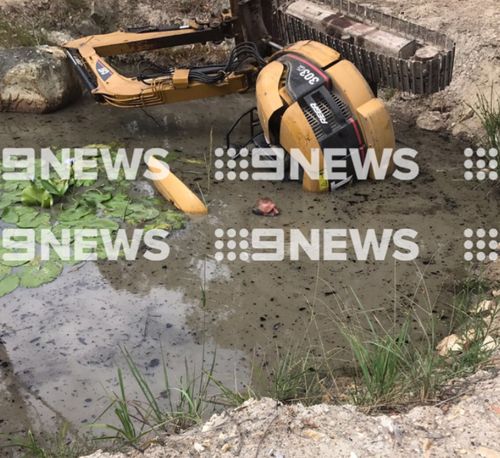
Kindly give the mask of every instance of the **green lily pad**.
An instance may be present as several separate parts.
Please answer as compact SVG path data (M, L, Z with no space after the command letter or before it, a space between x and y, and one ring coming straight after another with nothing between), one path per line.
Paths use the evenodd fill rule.
M114 232L119 229L120 225L116 222L112 220L103 218L93 215L88 215L82 219L78 222L82 225L78 227L85 229L107 229Z
M2 279L4 278L11 273L11 267L0 264L0 279Z
M1 217L1 218L5 223L14 224L18 222L19 217L14 207L8 207L3 210Z
M9 267L17 267L21 266L25 264L30 261L22 260L8 261L3 259L4 254L9 253L7 254L14 253L16 252L14 251L6 248L2 246L1 242L0 244L0 265L6 266Z
M92 190L83 194L83 200L88 203L94 206L109 201L112 197L111 193L109 193L101 192L97 190Z
M21 286L28 288L35 288L53 281L62 273L63 267L61 263L54 261L48 261L41 264L35 263L31 263L23 268L21 275L21 280L20 282Z
M13 207L13 208L16 212L18 216L18 221L17 223L19 227L27 227L25 226L24 226L26 223L28 228L30 225L30 221L33 220L38 217L39 213L39 210L31 207L17 206ZM22 225L22 226L19 226L19 221L22 220Z
M0 297L7 296L5 295L9 294L15 290L19 285L20 281L18 276L16 275L10 275L0 280Z
M19 217L23 215L30 215L34 218L35 217L39 214L39 210L31 207L20 205L16 205L14 208Z
M175 230L182 229L185 224L185 220L184 216L180 213L175 211L166 211L160 213L159 217L153 222L145 226L143 230L148 231L157 229L170 230Z
M2 192L2 196L0 198L0 210L2 210L8 207L21 200L20 194L16 193L3 194Z
M63 229L70 230L69 237L70 241L73 242L74 240L74 229L73 231L72 223L60 223L51 229L54 236L60 241L62 237L62 233ZM36 238L37 242L40 243L40 238L37 233Z
M61 222L72 222L77 221L91 213L91 209L83 205L79 205L81 206L76 206L70 207L63 211L59 214L58 219Z
M34 217L30 214L24 214L18 219L17 226L20 228L33 228L46 227L50 227L50 215L47 213L39 213Z
M156 218L161 214L157 209L151 207L147 207L141 204L130 204L127 210L126 222L130 224L136 224Z
M108 215L119 218L123 219L127 216L128 208L131 203L129 199L125 195L121 194L117 194L109 201L105 203L106 211Z
M4 185L3 184L3 189L5 193L9 192L16 191L22 188L26 185L26 181L6 181Z

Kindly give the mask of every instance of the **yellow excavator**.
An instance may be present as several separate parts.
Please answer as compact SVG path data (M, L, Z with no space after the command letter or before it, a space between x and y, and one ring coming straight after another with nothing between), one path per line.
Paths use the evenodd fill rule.
M257 115L261 129L259 145L279 146L288 152L295 148L299 149L311 164L311 151L329 148L357 148L362 154L371 148L380 156L384 148L395 148L395 139L392 122L384 103L375 95L378 84L418 94L427 94L443 89L451 81L454 53L454 43L437 33L346 0L332 0L328 3L314 3L307 0L288 1L268 0L231 0L231 8L206 20L194 19L180 25L136 27L112 33L81 38L65 44L67 54L88 90L98 101L118 107L136 108L244 92L255 87ZM231 38L235 44L225 63L187 68L166 67L133 76L123 76L108 60L112 56L200 43L221 43ZM207 209L194 193L170 172L167 177L155 183L160 192L182 210L189 213L206 213ZM302 185L305 191L322 192L330 190L335 184L323 178L321 156L314 176L303 173ZM148 165L153 172L161 172L162 163L153 159Z

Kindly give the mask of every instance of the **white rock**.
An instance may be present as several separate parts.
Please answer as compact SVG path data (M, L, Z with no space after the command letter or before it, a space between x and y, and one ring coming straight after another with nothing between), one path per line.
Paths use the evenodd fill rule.
M61 31L49 31L46 35L48 43L49 43L56 46L62 46L66 43L74 39L72 35L67 32Z
M195 442L193 447L196 452L200 453L204 451L205 449L205 447L201 444L197 442Z
M40 46L41 47L24 48L0 49L0 111L43 113L54 111L67 105L79 96L81 92L79 83L76 77L64 51L58 47Z
M451 352L458 352L462 351L463 347L463 341L455 334L451 334L440 341L437 346L436 349L439 355L443 356L447 356Z
M483 300L478 304L474 310L474 313L480 313L492 311L496 309L496 302L492 300Z
M481 348L486 351L492 351L496 349L497 345L495 339L491 336L487 335L484 340Z
M436 111L425 111L419 115L416 121L417 126L421 129L435 132L439 131L444 130L445 124L443 116L440 112Z

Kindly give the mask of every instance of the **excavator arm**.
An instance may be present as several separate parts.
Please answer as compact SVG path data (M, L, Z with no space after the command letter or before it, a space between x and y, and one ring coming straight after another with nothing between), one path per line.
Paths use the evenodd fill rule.
M302 0L231 0L231 8L205 22L192 20L186 25L134 28L108 34L80 38L66 44L67 53L88 89L100 101L122 107L136 107L169 103L222 95L245 91L254 84L258 72L263 66L262 58L268 57L277 49L304 40L313 40L331 47L356 66L373 89L380 85L417 94L429 94L444 89L452 80L455 43L442 34L347 0L330 0L328 4ZM111 65L107 58L114 55L140 52L198 43L220 43L226 39L235 39L236 46L232 62L200 68L169 68L148 77L140 75L129 77L123 75Z
M159 73L147 76L125 76L112 66L107 58L115 55L135 53L198 43L221 42L228 38L234 38L234 19L227 10L219 18L203 24L193 20L187 25L179 25L160 28L145 27L86 37L66 43L65 48L70 59L88 90L99 101L121 107L140 107L177 102L241 92L247 90L257 69L252 65L238 66L239 62L233 62L233 66L216 65L197 68L166 68ZM248 56L253 53L249 46L242 46L238 49L240 60L242 55Z

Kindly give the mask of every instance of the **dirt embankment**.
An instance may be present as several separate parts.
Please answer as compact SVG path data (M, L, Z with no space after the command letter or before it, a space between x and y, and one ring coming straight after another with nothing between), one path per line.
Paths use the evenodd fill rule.
M449 88L430 97L413 98L402 94L394 94L389 103L391 107L418 121L418 125L435 130L446 130L465 139L479 139L482 135L481 125L470 106L476 103L478 93L485 94L489 100L492 86L496 92L496 99L500 99L500 8L497 0L472 1L452 0L428 0L424 2L403 0L372 0L372 5L393 15L402 17L446 34L456 42L456 54L454 70L454 78Z
M167 458L195 456L204 457L301 457L370 457L374 456L401 457L417 456L430 457L479 457L494 458L500 456L500 376L494 376L491 372L480 371L466 380L451 386L447 397L452 399L460 396L458 402L444 402L435 406L415 407L406 414L370 416L349 405L333 406L322 404L306 408L301 405L283 406L268 398L257 401L248 401L238 409L215 415L204 425L179 435L165 438L161 444L151 446L143 453L136 451L126 454L112 455L98 451L91 458Z

